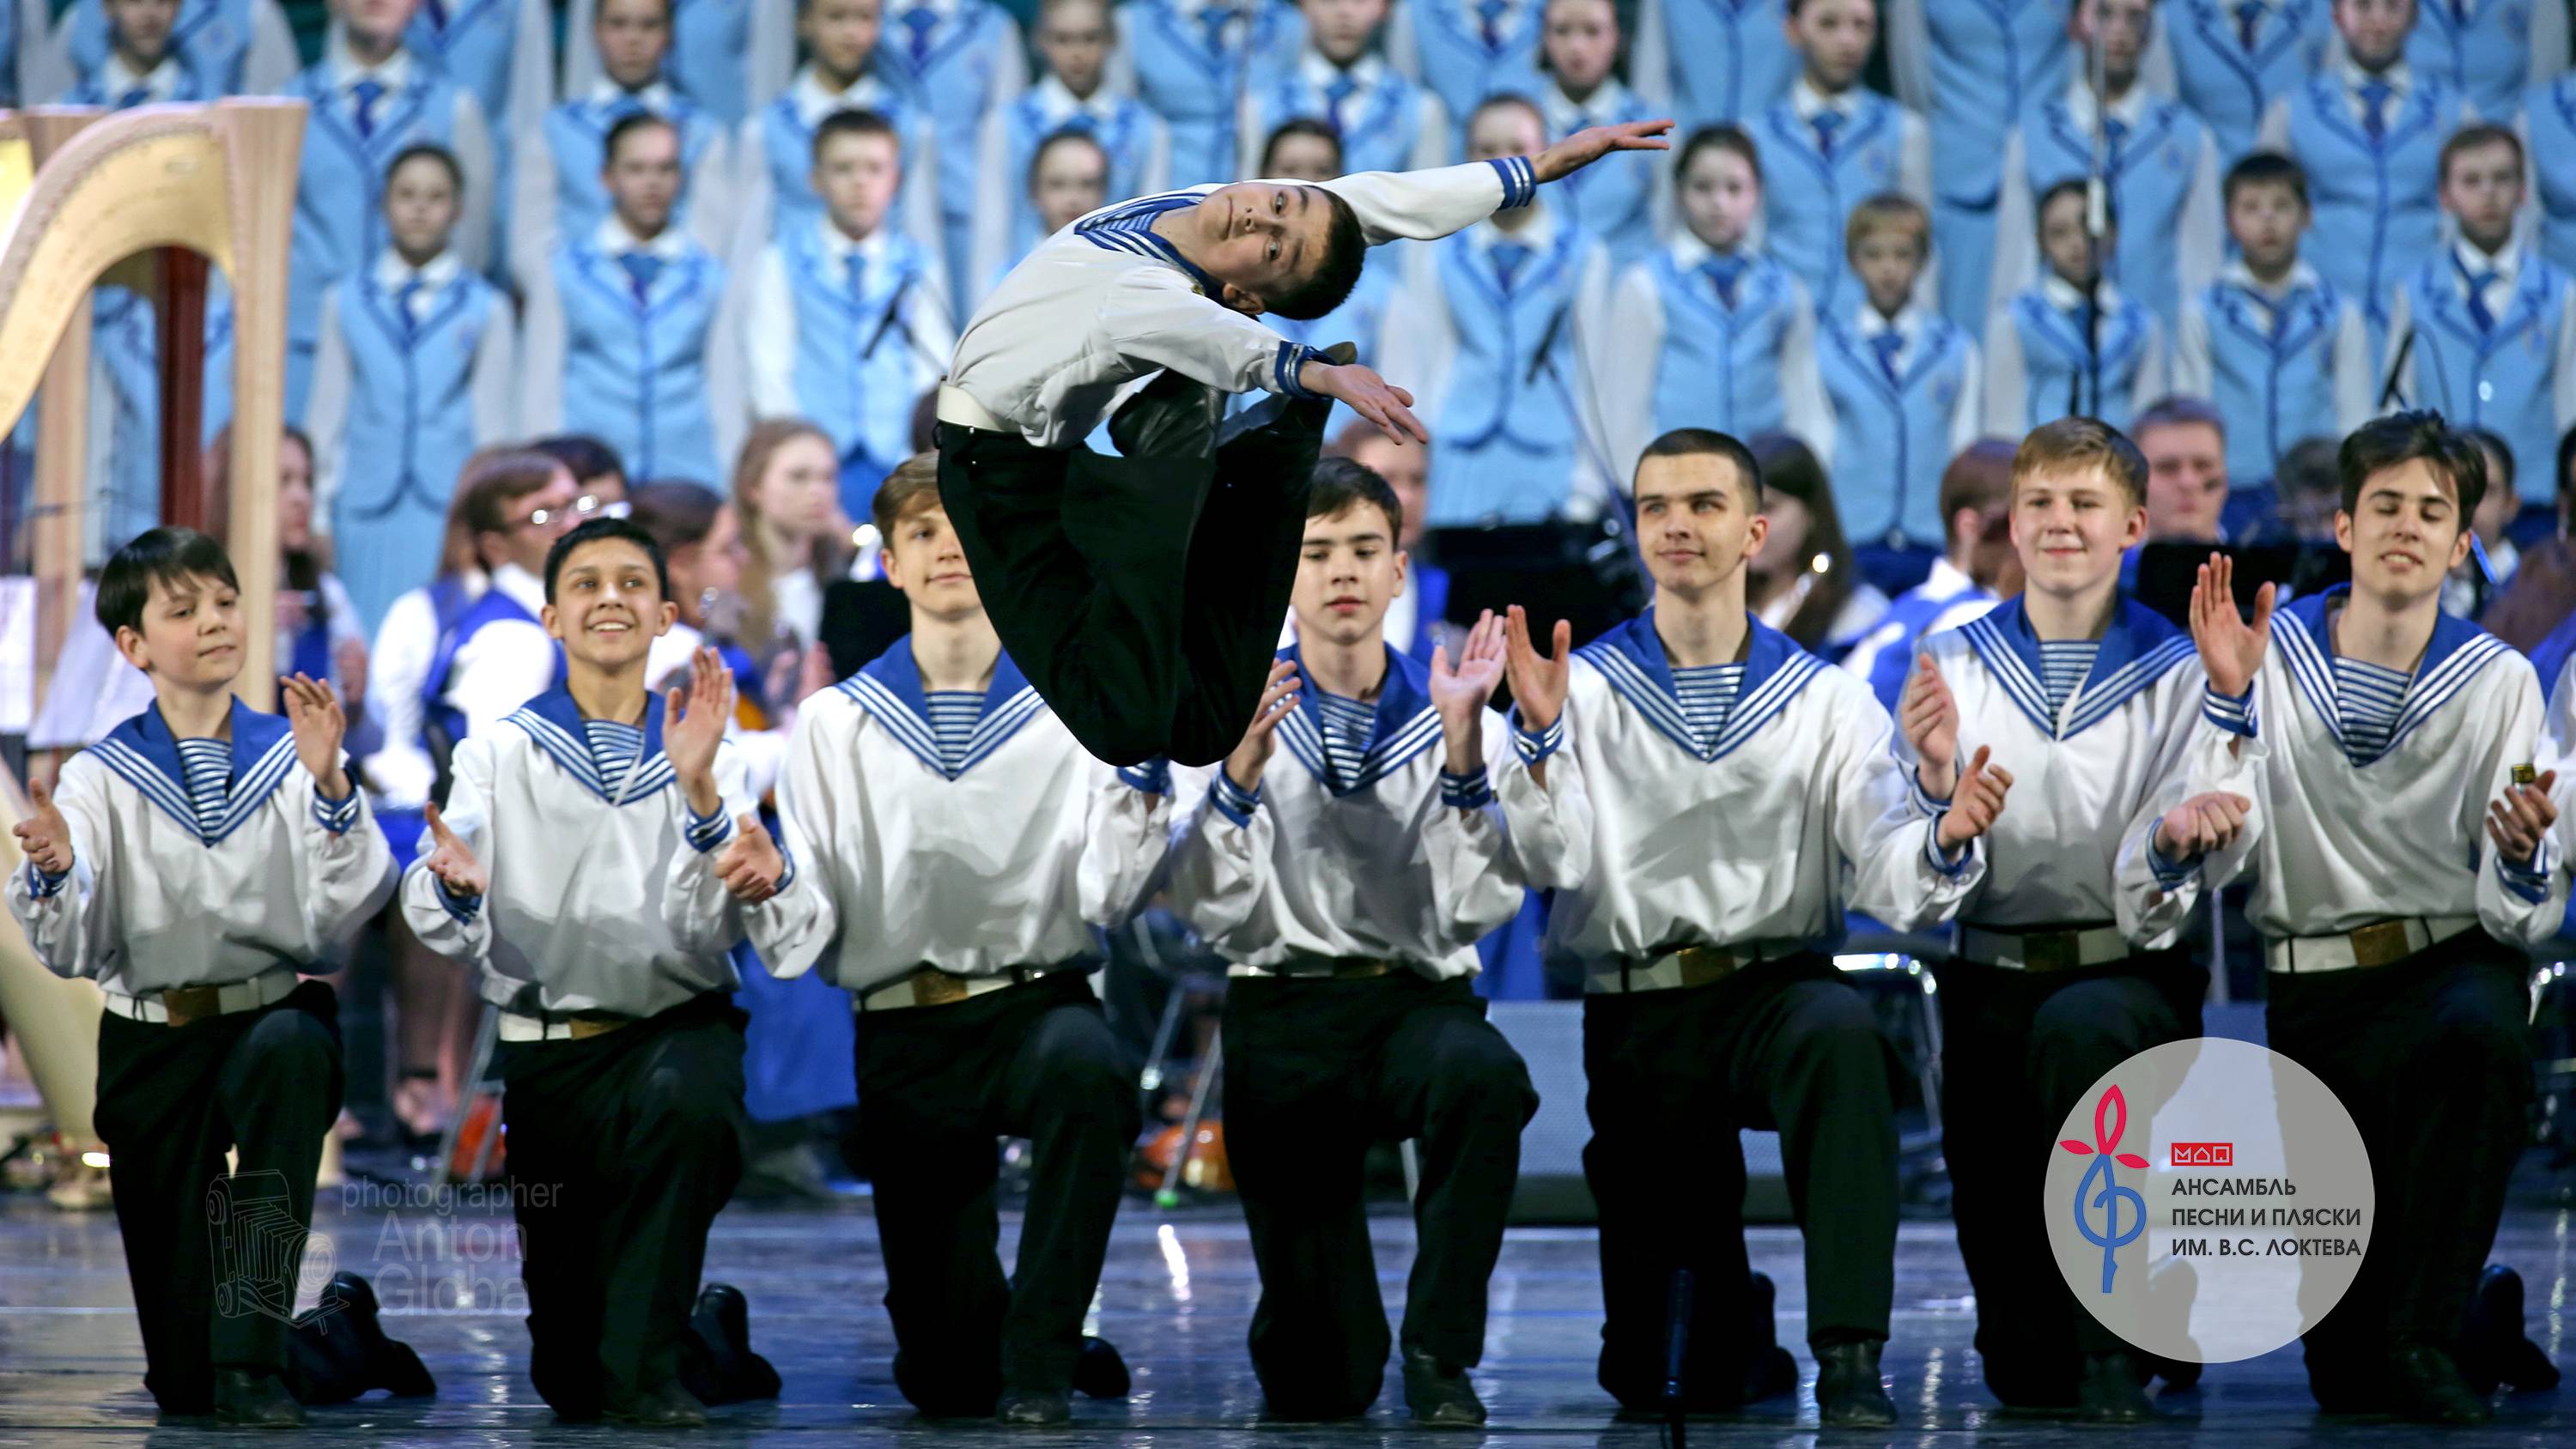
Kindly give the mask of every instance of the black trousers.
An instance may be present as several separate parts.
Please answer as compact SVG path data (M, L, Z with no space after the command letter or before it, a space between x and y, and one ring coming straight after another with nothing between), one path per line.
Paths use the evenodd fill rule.
M678 1381L704 1403L721 1403L776 1393L776 1378L764 1362L735 1363L691 1325L709 1228L736 1186L744 1158L743 1021L725 993L708 993L649 1019L587 1039L502 1044L501 1053L511 1189L529 1298L530 1376L539 1393L566 1420L594 1418L611 1394L632 1395Z
M1217 762L1237 745L1260 699L1293 584L1312 471L1321 446L1324 407L1301 405L1221 446L1213 457L1110 458L1083 447L1041 450L1018 436L942 424L938 430L941 496L1005 651L1090 754L1117 765L1165 755L1185 765Z
M1937 967L1942 1028L1943 1149L1953 1188L1953 1216L1961 1253L1974 1289L1979 1319L1975 1341L1988 1388L2007 1406L2064 1408L2075 1403L2083 1353L2122 1350L2128 1345L2075 1302L2047 1249L2039 1216L2049 1150L2064 1117L2101 1075L2142 1050L2199 1034L2206 975L2182 948L2086 970L2030 973L1952 959Z
M1005 1385L1030 1392L1068 1389L1140 1123L1136 1064L1114 1036L1081 970L1068 968L1032 982L950 1004L862 1014L856 1042L858 1159L870 1174L888 1286L885 1300L897 1341L895 1381L908 1401L933 1416L990 1416ZM1023 1136L1032 1142L1032 1172L1016 1270L1006 1283L998 1255L998 1137Z
M2312 1393L2328 1411L2379 1408L2386 1353L2393 1342L2430 1343L2456 1353L2464 1313L2502 1217L2510 1175L2527 1139L2534 1079L2527 1040L2529 963L2523 954L2475 929L2393 965L2314 975L2272 974L2267 1015L2270 1045L2314 1072L2350 1111L2370 1157L2377 1211L2368 1254L2342 1301L2303 1340ZM2298 1143L2292 1139L2290 1165L2296 1175Z
M1605 1318L1598 1377L1603 1387L1629 1407L1659 1407L1666 1368L1670 1291L1676 1270L1691 1269L1695 1285L1684 1393L1694 1405L1723 1406L1738 1396L1748 1363L1771 1346L1747 1305L1749 1266L1741 1228L1746 1176L1738 1130L1777 1127L1794 1210L1804 1233L1811 1345L1888 1336L1897 1212L1897 1147L1891 1080L1896 1061L1863 997L1838 979L1829 959L1811 954L1765 963L1704 986L1585 997L1584 1050L1592 1137L1584 1153L1586 1179L1598 1206Z
M1250 1331L1250 1352L1271 1412L1286 1418L1339 1418L1363 1414L1379 1395L1390 1341L1373 1258L1364 1195L1365 1157L1378 1139L1418 1139L1417 1254L1408 1282L1401 1342L1459 1368L1481 1361L1487 1293L1518 1171L1520 1134L1539 1102L1520 1056L1491 1024L1469 978L1435 982L1407 971L1365 980L1241 978L1229 983L1222 1024L1228 1150L1263 1286Z
M112 1154L111 1186L147 1357L146 1385L164 1412L187 1414L210 1412L216 1367L286 1375L291 1321L324 1138L340 1111L343 1081L335 996L328 985L308 980L272 1007L209 1018L180 1027L134 1021L111 1013L101 1018L95 1127ZM226 1150L238 1152L237 1170L227 1173Z

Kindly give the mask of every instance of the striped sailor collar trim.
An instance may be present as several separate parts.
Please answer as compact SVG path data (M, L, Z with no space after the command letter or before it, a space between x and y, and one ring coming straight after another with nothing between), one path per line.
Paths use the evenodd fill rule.
M2512 651L2510 646L2471 622L2445 614L2437 617L2432 636L2406 690L2385 750L2355 763L2365 766L2394 753L2412 732L2460 694L2487 665ZM2291 626L2273 629L2274 649L2291 676L2295 692L2306 701L2340 751L2349 754L2342 728L2331 631L2333 609L2350 593L2350 584L2342 584L2286 605L2279 613Z
M644 712L642 750L623 779L605 779L591 750L582 713L565 686L559 685L529 700L504 720L524 730L536 745L580 785L610 804L631 804L653 797L674 782L676 776L662 749L662 713L648 692Z
M965 755L953 771L942 759L911 638L907 635L836 688L868 711L896 741L940 778L955 781L989 756L1046 709L1045 703L1006 653L999 654Z
M1781 633L1748 614L1749 636L1742 678L1724 729L1704 746L1683 711L1668 658L1654 626L1655 611L1651 608L1576 650L1647 723L1695 759L1711 763L1733 752L1792 702L1825 664Z
M1296 663L1303 684L1296 707L1280 727L1280 736L1300 763L1336 798L1368 788L1417 757L1442 738L1438 716L1428 697L1428 666L1386 645L1387 669L1374 708L1373 730L1359 769L1351 780L1337 779L1325 747L1321 692L1303 666L1301 648L1293 645L1276 656Z
M1151 230L1154 221L1169 211L1195 206L1216 188L1159 193L1108 206L1075 222L1074 231L1105 250L1121 251L1172 266L1191 278L1207 298L1220 299L1225 285L1183 255L1175 244Z
M2188 634L2129 595L2122 594L2101 640L2092 667L2055 717L2048 710L2040 641L2028 617L2024 596L2016 595L1958 630L2005 689L2008 696L2042 733L2053 739L2068 739L2106 718L2196 652Z
M284 717L257 711L234 697L230 715L230 782L224 813L209 831L197 818L177 743L155 704L117 726L89 752L208 847L219 843L236 830L273 795L297 761L290 724Z

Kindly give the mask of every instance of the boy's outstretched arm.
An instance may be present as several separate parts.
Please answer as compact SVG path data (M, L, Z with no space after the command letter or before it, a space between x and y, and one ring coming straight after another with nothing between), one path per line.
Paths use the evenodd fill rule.
M1495 212L1527 205L1535 198L1537 186L1560 179L1617 151L1669 151L1671 120L1649 120L1586 128L1533 156L1512 157L1420 171L1355 173L1319 184L1351 205L1371 247L1400 239L1435 240L1472 226Z

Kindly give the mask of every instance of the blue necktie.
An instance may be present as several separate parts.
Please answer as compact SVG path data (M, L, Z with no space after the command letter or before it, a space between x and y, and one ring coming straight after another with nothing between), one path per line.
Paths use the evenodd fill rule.
M1358 83L1344 73L1338 73L1325 88L1324 94L1328 118L1338 132L1347 137L1349 129L1342 109L1358 89Z
M650 290L665 265L662 259L646 251L629 251L618 256L619 263L629 274L635 295L639 303L647 299Z
M605 121L611 127L629 117L646 112L649 108L637 92L621 90L608 106Z
M1905 340L1901 334L1891 329L1877 334L1869 340L1885 377L1893 384L1898 382L1896 359L1905 344Z
M139 84L124 91L114 102L113 109L120 110L129 109L149 102L152 98L151 89L146 85Z
M1491 248L1491 258L1501 289L1507 294L1512 290L1517 272L1532 254L1532 249L1525 244L1509 241L1500 241Z
M1203 44L1211 55L1222 56L1225 52L1225 29L1234 18L1232 5L1216 3L1211 0L1199 10L1197 18L1203 33Z
M2358 91L2364 104L2363 124L2366 135L2375 144L2385 138L2386 129L2386 106L2393 94L2392 88L2383 80L2374 77L2364 82Z
M848 292L854 304L860 303L864 296L865 286L866 258L855 250L846 258L846 283Z
M927 6L915 6L904 11L899 19L907 31L910 61L913 68L918 71L925 63L931 50L931 33L939 23L939 13Z
M2481 333L2491 332L2495 324L2495 318L2485 299L2485 289L2499 279L2500 273L2491 267L2473 273L2454 253L2453 260L2455 270L2466 287L2468 312Z
M1502 43L1500 24L1503 16L1510 9L1510 0L1477 0L1475 8L1478 15L1482 42L1489 51L1499 49Z
M1820 111L1812 118L1811 124L1816 134L1820 152L1830 159L1833 153L1835 136L1847 119L1840 111L1828 108Z
M2122 148L2130 128L2129 123L2117 118L2106 117L2103 122L2107 168L2115 174L2120 168L2120 160Z
M1077 109L1069 114L1056 129L1060 131L1090 136L1096 132L1099 120L1088 110Z
M401 317L407 337L415 329L417 321L417 305L423 290L423 283L419 272L412 272L398 290L396 300L398 313Z
M386 86L371 77L362 78L351 85L350 92L356 103L354 119L357 130L362 139L371 137L375 126L375 107L385 94Z
M2471 0L2452 0L2450 7L2454 20L2455 30L2465 31L2470 24L2473 5Z
M2234 14L2237 21L2241 47L2249 53L2256 49L2260 21L2267 7L2262 0L2241 0L2234 8Z
M444 0L424 0L422 10L428 18L434 31L443 32L448 24L448 11Z
M1715 289L1723 305L1731 311L1736 305L1738 288L1747 269L1747 262L1740 256L1722 255L1711 258L1700 269Z

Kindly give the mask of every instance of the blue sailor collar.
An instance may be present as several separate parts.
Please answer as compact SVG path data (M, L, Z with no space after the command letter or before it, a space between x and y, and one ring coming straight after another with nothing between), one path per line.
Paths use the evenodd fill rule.
M221 842L236 830L272 796L297 762L291 728L286 718L258 711L234 697L230 714L230 783L224 813L211 830L203 828L196 815L176 741L155 703L117 726L89 752L209 848Z
M1045 709L1044 702L1006 653L999 654L966 755L953 771L941 758L912 641L908 634L836 688L875 716L893 738L934 773L953 782L990 755Z
M1290 716L1280 724L1279 733L1293 755L1337 799L1369 787L1440 741L1442 734L1438 716L1428 697L1428 666L1386 645L1387 670L1376 701L1372 734L1356 776L1348 781L1336 778L1324 746L1320 692L1304 669L1300 647L1291 646L1276 657L1296 662L1305 685Z
M1151 229L1155 221L1167 212L1197 205L1209 193L1205 190L1185 190L1161 193L1124 202L1090 214L1073 224L1076 232L1103 249L1126 252L1169 265L1188 275L1208 299L1221 300L1225 285L1183 255L1177 246Z
M1575 651L1600 671L1613 690L1662 734L1695 759L1710 763L1729 755L1792 701L1825 665L1786 636L1748 614L1749 636L1743 678L1723 731L1704 748L1683 712L1668 659L1654 627L1655 610L1651 608Z
M675 781L675 774L662 749L662 711L648 691L644 710L642 750L623 780L605 780L591 751L582 713L565 686L559 685L531 699L504 720L525 730L537 746L586 789L607 803L625 805L652 798Z
M2091 668L2061 719L2051 716L2047 705L2040 642L2028 618L2024 596L2017 594L1959 630L2017 707L2050 739L2068 739L2113 714L2124 703L2196 653L2191 636L2132 597L2121 594Z
M2456 696L2490 663L2511 651L2510 646L2471 622L2445 614L2438 616L2429 643L2407 687L2387 747L2361 764L2373 763L2394 752L2410 733ZM2350 592L2350 584L2343 584L2295 601L2279 611L2290 627L2275 626L2272 633L2274 651L2286 666L2297 693L2317 715L2340 751L2345 746L2333 662L2331 620L2334 606Z

